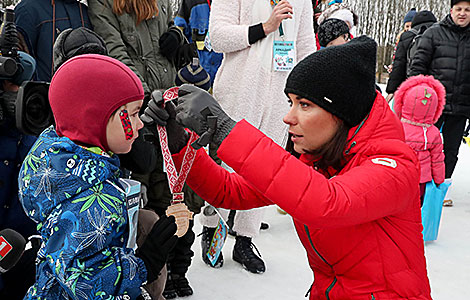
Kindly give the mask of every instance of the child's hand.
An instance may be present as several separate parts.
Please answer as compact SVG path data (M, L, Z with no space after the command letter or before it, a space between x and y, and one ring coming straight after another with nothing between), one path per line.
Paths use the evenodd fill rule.
M169 252L173 249L177 242L178 238L176 235L177 227L174 216L168 217L164 214L154 225L141 247L138 248L136 255L143 260L147 270L147 279L149 283L156 280L160 271L167 262Z
M172 101L167 101L164 108L163 105L163 97L161 91L156 90L152 94L148 105L140 119L147 125L152 125L154 124L166 127L168 138L168 146L171 153L178 153L181 149L185 147L189 139L189 134L181 125L176 122L176 117L175 106ZM156 130L152 131L157 136Z
M167 121L170 116L169 114L163 106L163 97L161 91L156 90L151 93L151 99L145 109L144 113L141 117L141 119L145 124L150 125L155 124L162 126L167 126Z

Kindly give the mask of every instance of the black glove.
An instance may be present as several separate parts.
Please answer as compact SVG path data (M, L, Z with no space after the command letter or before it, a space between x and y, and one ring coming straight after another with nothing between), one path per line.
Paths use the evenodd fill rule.
M149 283L155 280L166 263L168 258L169 253L175 246L178 240L176 235L177 227L174 216L167 217L166 215L162 215L158 221L154 225L141 247L138 248L136 256L142 259L147 269L147 280Z
M176 118L175 105L171 101L166 103L163 109L163 101L162 93L157 90L152 92L151 99L141 118L144 123L148 125L157 124L157 125L166 126L168 139L168 146L171 153L177 153L186 146L189 138L189 134L184 128L176 122ZM154 137L159 137L154 126L149 126L152 130ZM145 138L155 143L157 139L153 139Z
M163 107L163 103L164 101L162 91L156 90L152 92L150 99L147 104L147 106L144 111L144 114L140 117L143 122L148 125L156 124L162 126L166 126L169 115L167 111Z
M159 40L159 43L160 51L164 56L170 60L172 60L174 57L176 51L183 43L184 38L182 32L177 27L173 26L171 27L170 27L168 31L162 34Z
M188 64L192 63L193 59L194 58L198 58L197 46L194 42L192 43L185 43L178 48L175 55L174 60L174 64L177 70L179 70L180 69Z
M204 146L212 142L219 146L232 129L237 123L226 114L215 99L206 91L192 85L185 84L180 87L178 94L178 104L176 110L176 120L184 126L196 132L201 137L195 143L194 147Z

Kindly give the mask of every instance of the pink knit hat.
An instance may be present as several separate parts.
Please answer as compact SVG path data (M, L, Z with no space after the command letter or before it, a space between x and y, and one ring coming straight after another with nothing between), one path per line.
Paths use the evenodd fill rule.
M109 151L106 135L106 129L108 121L112 113L125 104L144 98L142 83L132 70L117 60L106 56L91 54L77 56L69 60L59 68L52 78L49 90L49 99L55 120L57 133L61 136L65 136L79 144L89 146L97 146L104 150Z

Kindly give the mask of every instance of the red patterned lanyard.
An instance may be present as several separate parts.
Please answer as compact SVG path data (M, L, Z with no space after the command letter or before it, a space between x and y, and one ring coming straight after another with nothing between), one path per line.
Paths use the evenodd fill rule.
M165 127L158 125L157 128L160 141L163 158L170 189L173 198L171 204L183 202L184 198L183 187L193 163L196 155L196 150L190 146L187 147L183 159L182 165L178 175L176 168L169 150L167 132ZM163 96L164 102L163 106L167 102L177 98L178 96L178 87L173 87L164 92ZM194 132L191 132L189 144L192 144L198 137Z

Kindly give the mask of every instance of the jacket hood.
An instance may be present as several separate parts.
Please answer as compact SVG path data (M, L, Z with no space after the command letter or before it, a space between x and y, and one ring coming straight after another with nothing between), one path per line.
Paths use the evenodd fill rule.
M57 71L52 78L49 90L49 98L56 124L56 129L59 136L64 136L81 145L100 147L103 151L109 151L106 135L106 127L111 114L120 107L131 102L144 99L144 93L141 81L131 69L117 60L106 56L93 54L75 56L63 64Z
M412 20L411 26L412 28L418 25L425 23L432 23L430 24L437 22L437 20L435 16L431 11L424 10L417 13Z
M397 90L394 97L394 109L399 119L403 118L409 121L431 125L437 122L443 111L446 99L446 92L444 86L437 80L430 76L420 75L408 78Z
M357 16L351 9L348 5L341 3L335 3L322 12L317 21L319 25L325 21L327 19L331 18L335 18L340 19L350 24L351 28L352 27L356 26L358 22L358 18Z
M119 160L117 156L110 157L97 154L79 146L66 137L59 137L52 126L41 134L25 159L19 174L18 184L20 200L27 215L36 222L41 223L48 218L52 210L65 200L88 189L95 189L97 194L101 192L102 183L108 180L116 180L119 176Z
M416 25L412 27L412 29L416 29L419 33L424 27L426 29L430 27L434 24L436 23L434 22L423 22L425 23L421 23Z

